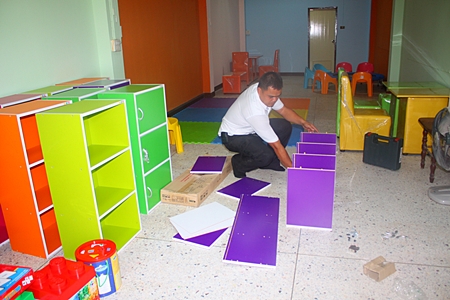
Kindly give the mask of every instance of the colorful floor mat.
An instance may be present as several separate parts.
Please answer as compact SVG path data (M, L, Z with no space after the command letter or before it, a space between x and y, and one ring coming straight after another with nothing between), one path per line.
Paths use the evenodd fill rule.
M183 142L189 144L221 144L221 140L218 136L218 131L223 117L226 113L228 109L234 102L237 98L205 98L200 100L183 110L173 116L178 119L181 127ZM301 116L306 119L309 107L310 99L306 98L281 98L284 104L295 111ZM299 139L302 128L297 125L293 125L291 137L287 146L295 146ZM272 111L269 117L274 118L282 117L277 113Z

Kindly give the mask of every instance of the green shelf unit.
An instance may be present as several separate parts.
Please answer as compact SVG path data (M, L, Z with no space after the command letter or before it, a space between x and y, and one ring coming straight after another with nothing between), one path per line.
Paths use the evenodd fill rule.
M67 91L73 89L73 86L54 85L50 86L49 86L36 89L20 93L23 94L39 94L43 96L41 97L46 97Z
M132 84L120 88L98 94L96 98L111 102L111 99L121 99L126 102L128 117L128 125L130 133L131 145L137 192L140 213L147 214L160 202L160 190L172 181L172 172L168 131L167 124L167 116L164 85L160 84Z
M136 189L127 120L125 101L90 100L78 102L68 106L50 110L36 115L43 153L46 163L48 180L65 258L75 259L75 250L83 243L96 239L108 239L114 241L119 251L141 231L141 225L136 194Z
M72 102L73 103L78 102L86 98L95 99L97 94L98 94L107 90L106 89L100 88L76 88L50 96L42 98L42 100L71 100Z

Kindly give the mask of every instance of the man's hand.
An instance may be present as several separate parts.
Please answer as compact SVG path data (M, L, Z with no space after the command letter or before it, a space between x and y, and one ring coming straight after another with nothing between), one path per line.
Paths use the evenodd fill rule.
M300 125L308 132L318 132L318 129L312 124L308 122L291 109L285 106L283 106L283 108L277 111L280 115L284 117L286 120L295 124Z
M308 122L305 119L303 124L300 125L308 132L318 132L317 128L312 124Z
M283 146L279 140L273 143L269 143L270 146L274 149L275 153L283 166L287 168L292 167L292 162L286 150Z

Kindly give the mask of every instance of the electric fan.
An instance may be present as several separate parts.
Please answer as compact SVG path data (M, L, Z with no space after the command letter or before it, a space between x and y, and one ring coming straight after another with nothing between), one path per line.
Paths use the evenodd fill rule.
M433 125L432 132L433 140L432 147L432 151L433 155L436 160L436 164L445 170L450 172L450 112L448 108L444 108L436 114ZM450 185L446 186L438 186L429 188L428 193L429 197L434 201L438 203L446 205L450 205Z

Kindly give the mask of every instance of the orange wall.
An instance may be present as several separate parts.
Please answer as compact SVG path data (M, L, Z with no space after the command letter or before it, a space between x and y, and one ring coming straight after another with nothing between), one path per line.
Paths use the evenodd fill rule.
M200 26L206 26L206 0L168 0L160 1L138 0L131 1L119 0L119 7L120 21L122 28L122 36L125 76L130 79L132 83L164 83L166 88L167 109L171 110L196 97L203 94L204 89L203 76L205 76L205 51L202 47L204 35ZM209 86L209 63L207 81Z
M371 8L370 38L369 47L369 61L374 64L374 72L385 75L387 78L388 70L390 47L391 21L393 0L379 0L377 1L372 1Z

